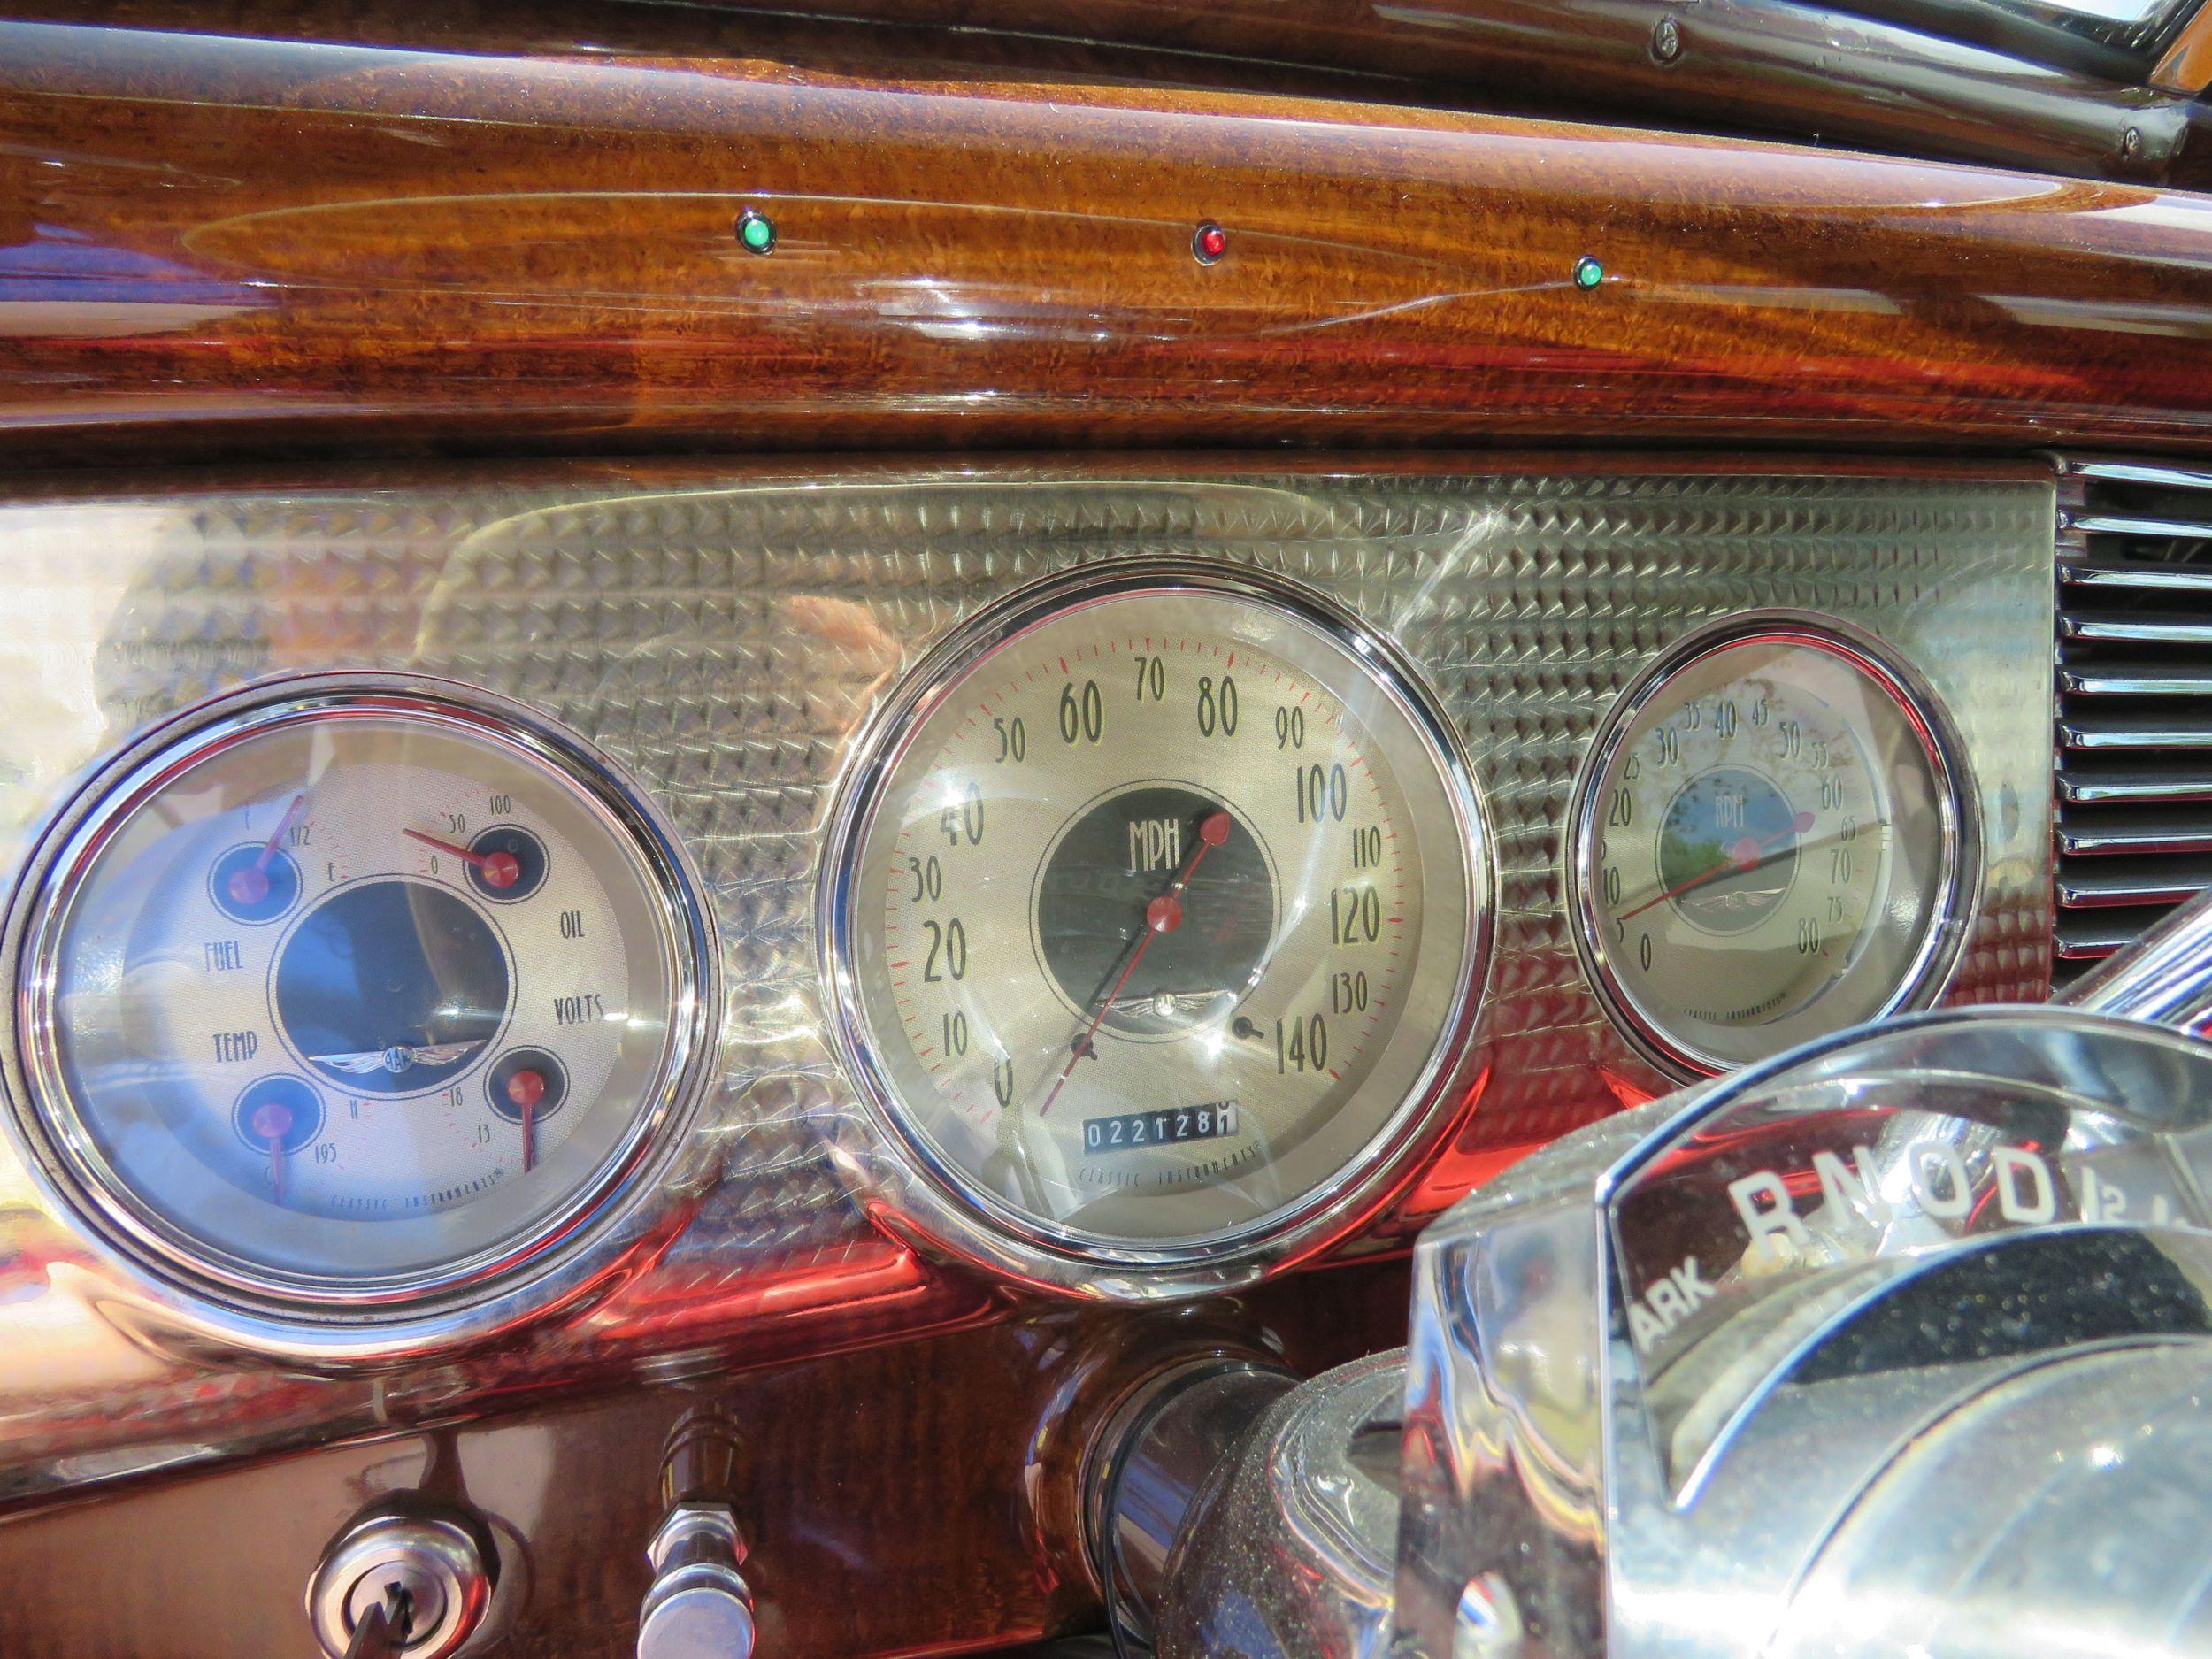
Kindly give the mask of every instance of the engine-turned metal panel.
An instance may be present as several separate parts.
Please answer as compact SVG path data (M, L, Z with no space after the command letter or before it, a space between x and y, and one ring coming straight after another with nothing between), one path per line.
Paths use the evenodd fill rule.
M1539 1141L1669 1087L1610 1026L1581 974L1564 907L1565 812L1575 772L1610 701L1671 640L1712 620L1758 607L1827 613L1874 633L1934 687L1962 735L1985 833L1984 890L1948 1001L2039 1000L2048 988L2053 483L2037 469L1485 461L1290 463L547 468L159 487L86 476L17 490L0 510L0 570L15 613L0 650L11 698L0 734L0 826L11 870L82 772L152 718L261 676L296 670L392 669L450 676L524 702L572 725L634 770L683 832L710 889L727 983L718 1088L705 1121L721 1142L724 1179L659 1268L595 1315L589 1342L606 1343L629 1306L652 1308L666 1349L732 1336L680 1315L782 1263L832 1271L872 1240L867 1160L832 1157L859 1109L826 1042L815 934L817 860L826 802L854 736L902 668L961 618L1029 580L1096 559L1157 554L1252 564L1315 586L1398 641L1463 732L1497 840L1498 914L1487 1012L1488 1084L1459 1152ZM25 1376L30 1324L1 1325L0 1488L39 1486L16 1448L51 1458L81 1440L10 1432L10 1417L61 1416L99 1445L126 1443L134 1383L79 1390ZM0 1150L0 1250L65 1321L101 1322L72 1279L27 1264L71 1257L73 1242Z

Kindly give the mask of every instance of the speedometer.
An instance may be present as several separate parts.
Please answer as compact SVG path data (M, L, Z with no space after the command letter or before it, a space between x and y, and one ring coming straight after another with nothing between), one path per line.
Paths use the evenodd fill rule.
M1483 959L1490 872L1478 811L1455 739L1392 648L1316 595L1258 578L1143 564L1087 572L1021 595L962 631L915 673L887 712L839 814L826 931L847 1056L892 1135L961 1234L1017 1243L1031 1272L1049 1258L1159 1264L1222 1260L1309 1236L1356 1207L1421 1135L1461 1046Z
M673 1117L701 1071L708 970L702 912L674 841L603 759L546 721L444 685L367 676L248 693L140 746L91 796L45 870L19 944L19 1057L34 1133L67 1169L96 1222L161 1269L227 1291L354 1314L460 1294L574 1238Z
M1577 796L1572 865L1582 951L1606 1007L1647 1054L1681 1076L1708 1073L1765 1057L1808 1039L1887 1013L1932 993L1962 931L1975 844L1970 802L1939 707L1873 643L1809 619L1750 617L1686 640L1630 690L1601 733Z

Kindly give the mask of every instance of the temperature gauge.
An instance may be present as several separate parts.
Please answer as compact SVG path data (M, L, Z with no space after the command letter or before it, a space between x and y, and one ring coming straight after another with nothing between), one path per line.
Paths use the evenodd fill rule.
M670 1114L699 1049L703 929L673 844L601 758L540 721L447 690L351 687L266 696L143 751L76 822L38 892L22 973L20 1056L42 1131L111 1225L163 1258L236 1287L316 1297L406 1296L468 1282L537 1253L602 1202Z

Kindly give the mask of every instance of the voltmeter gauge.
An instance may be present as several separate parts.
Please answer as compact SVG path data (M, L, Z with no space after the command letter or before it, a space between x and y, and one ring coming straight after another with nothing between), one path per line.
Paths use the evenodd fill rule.
M1602 729L1578 790L1572 818L1572 897L1582 956L1608 1011L1646 1054L1678 1076L1709 1074L1763 1058L1816 1036L1881 1016L1933 995L1963 933L1978 842L1958 747L1933 696L1873 644L1832 625L1750 618L1688 639L1665 656L1624 698Z
M80 807L19 927L18 1056L30 1129L70 1174L96 1222L165 1268L240 1294L362 1310L454 1293L520 1264L574 1234L641 1161L684 1101L702 1058L705 929L680 853L634 791L572 733L453 687L382 681L283 688L245 697L150 741Z
M1017 596L955 635L902 686L849 788L831 843L825 929L844 1051L938 1226L1035 1279L1063 1282L1103 1267L1168 1270L1285 1249L1352 1214L1437 1118L1479 987L1488 911L1489 855L1456 738L1390 645L1315 595L1255 575L1141 563L1087 571ZM1102 1276L1133 1291L1141 1271Z

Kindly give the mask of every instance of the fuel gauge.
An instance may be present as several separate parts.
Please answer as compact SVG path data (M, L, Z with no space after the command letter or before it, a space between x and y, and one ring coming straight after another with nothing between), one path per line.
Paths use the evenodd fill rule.
M274 696L160 744L84 813L39 895L22 980L22 1055L41 1127L111 1223L166 1259L242 1287L328 1297L441 1289L526 1256L561 1236L606 1195L672 1112L698 1059L703 924L673 843L603 761L550 725L452 690L357 688Z

